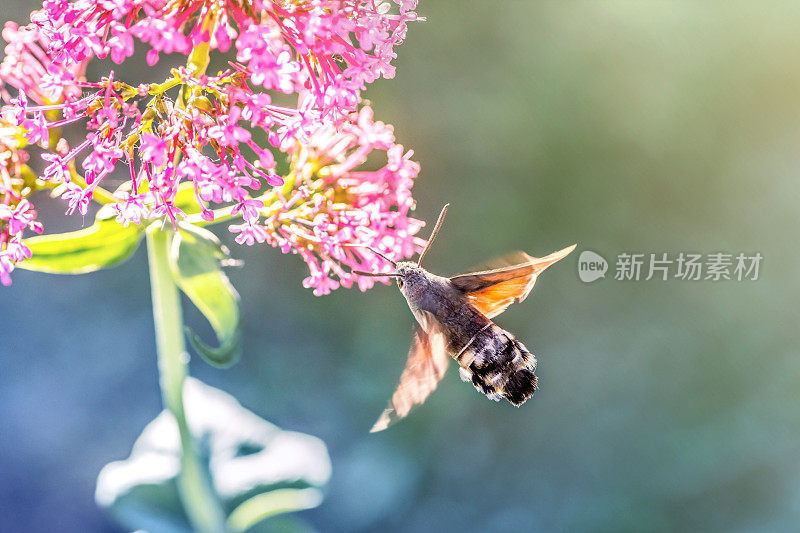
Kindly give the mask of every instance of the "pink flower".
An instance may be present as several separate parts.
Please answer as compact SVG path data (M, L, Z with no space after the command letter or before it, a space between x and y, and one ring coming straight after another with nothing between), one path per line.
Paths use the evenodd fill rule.
M86 172L86 181L90 186L95 180L100 178L111 171L114 167L117 161L122 155L122 150L113 144L109 143L102 143L94 146L94 148L82 162L82 167Z
M162 52L171 53L176 51L187 55L191 50L191 42L182 32L178 23L183 20L171 20L167 17L162 18L150 16L142 19L131 28L130 33L144 42L148 43L156 50Z
M44 161L51 163L45 168L44 173L41 177L44 181L52 181L57 183L66 181L70 181L71 175L69 167L64 159L57 154L45 153L41 156Z
M25 137L31 144L46 143L49 138L48 128L49 126L42 111L35 114L33 119L27 119L23 121L22 126L26 130Z
M10 275L14 268L14 263L11 258L9 253L4 250L0 250L0 283L5 286L10 286L12 282Z
M55 101L59 100L66 89L73 86L75 79L73 73L62 69L56 65L52 64L47 66L47 71L41 78L39 86L48 95L48 100Z
M32 209L32 205L26 198L12 208L8 205L0 204L0 221L5 221L8 227L8 232L14 235L21 234L25 228L29 228L38 233L42 233L43 229L41 225L36 220L37 212Z
M267 230L263 227L252 223L247 222L239 225L230 225L229 228L231 232L240 234L235 239L237 243L242 244L252 245L256 242L262 243L267 240L268 234Z
M126 227L131 223L139 225L143 219L147 219L150 215L150 211L147 206L148 201L152 201L150 193L140 194L131 194L127 192L119 192L115 195L122 201L114 204L114 210L117 212L116 221Z
M117 23L113 25L112 32L114 36L107 43L110 50L111 60L118 64L122 63L127 58L134 54L134 44L133 35L122 25Z
M15 99L11 99L10 103L12 107L12 112L14 119L15 125L21 125L25 119L27 113L28 101L27 97L25 94L24 90L19 90L19 97Z
M61 194L61 198L68 202L67 214L72 214L77 211L84 216L88 213L88 209L92 196L92 190L87 188L86 191L73 182L71 182L66 184L66 190Z
M169 142L149 133L143 133L141 136L141 142L139 152L142 161L151 163L153 166L158 167L162 166L166 163L168 155Z
M234 206L232 213L234 216L241 212L245 221L254 223L259 218L259 210L264 207L264 202L260 200L246 199Z
M41 26L35 23L21 28L13 22L7 22L2 32L3 38L9 43L5 50L5 57L0 65L0 86L4 83L14 87L23 92L35 102L42 104L59 96L69 100L80 96L80 91L75 82L81 77L85 68L85 61L79 61L66 68L55 59L62 54L63 40L60 34L43 31ZM32 17L39 20L38 12L33 12ZM41 24L50 25L49 19L45 19ZM51 94L54 89L58 95Z
M241 109L237 107L233 107L229 115L223 116L219 118L220 124L213 126L208 129L208 136L224 146L234 146L250 140L252 135L247 130L237 125L238 120L241 113Z
M18 236L10 240L4 253L8 256L8 258L16 263L23 262L24 260L32 257L32 253L30 249L26 244L22 242L21 238Z

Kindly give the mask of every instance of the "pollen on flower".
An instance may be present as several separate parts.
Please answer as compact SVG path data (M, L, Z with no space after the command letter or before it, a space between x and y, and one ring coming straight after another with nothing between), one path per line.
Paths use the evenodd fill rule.
M417 20L416 1L330 0L279 1L257 0L194 0L175 2L160 0L45 0L28 25L5 24L6 55L0 66L0 101L8 104L2 113L29 144L42 146L45 170L35 183L53 188L67 204L67 213L85 215L96 196L111 202L119 224L141 224L158 219L176 228L179 221L205 223L240 218L228 226L240 244L266 243L300 255L309 266L310 275L303 283L322 295L340 286L370 288L376 279L354 275L352 270L376 270L386 265L366 245L396 259L411 256L422 242L414 236L422 224L409 215L415 204L410 191L420 166L410 158L413 152L396 143L392 127L373 119L372 110L361 103L361 91L377 78L394 76L395 47L405 39L408 23ZM86 80L87 63L105 58L118 65L132 55L137 41L145 45L149 64L182 55L166 80L121 80L112 69L100 79ZM10 229L36 228L23 195L0 206L0 222L7 231L3 251L22 238ZM14 263L26 255L17 244L0 258L0 278L5 281ZM200 213L187 215L176 203L178 192L190 186ZM206 73L212 52L228 59L228 69L212 74ZM106 192L109 174L124 165L127 182ZM83 131L83 138L70 148L62 134L67 129ZM274 94L295 95L297 105L276 105ZM289 160L288 174L278 171ZM14 157L28 157L19 150Z

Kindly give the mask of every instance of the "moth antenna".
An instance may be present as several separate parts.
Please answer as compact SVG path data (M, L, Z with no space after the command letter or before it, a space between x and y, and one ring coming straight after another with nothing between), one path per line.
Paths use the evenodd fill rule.
M421 252L417 261L417 266L421 266L422 259L430 248L436 237L441 227L449 205L449 204L445 204L441 211L431 235L428 240L425 247L422 252Z
M363 276L376 277L401 277L400 274L394 273L374 273L356 270L352 270L351 273Z

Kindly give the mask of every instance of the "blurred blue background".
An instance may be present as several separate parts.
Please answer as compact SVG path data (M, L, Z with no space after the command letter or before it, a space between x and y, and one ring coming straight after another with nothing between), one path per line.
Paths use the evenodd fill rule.
M379 119L394 124L398 141L415 151L423 169L415 189L419 217L433 222L442 204L452 202L448 221L425 263L438 274L454 274L495 255L518 249L540 256L575 242L612 260L619 252L760 252L764 257L759 281L615 281L612 275L588 285L577 277L577 252L544 274L530 298L497 319L539 356L540 392L520 409L486 400L450 370L438 391L406 421L376 436L366 433L392 392L404 364L413 319L396 288L381 286L365 294L344 290L319 299L300 286L306 269L300 260L266 247L241 248L219 230L246 267L228 272L242 296L245 356L238 365L222 372L193 359L192 374L236 396L249 409L282 427L322 437L330 449L334 471L323 505L298 517L320 531L791 531L800 523L800 360L798 356L798 167L800 163L800 5L789 3L719 2L470 2L422 0L419 10L429 20L412 26L397 59L397 78L376 83L367 93ZM115 270L65 278L16 270L12 287L1 290L0 317L6 331L0 352L0 531L122 531L94 505L96 474L105 463L126 457L137 434L160 410L145 252ZM39 197L37 204L49 231L77 228L81 218L62 219L63 205ZM0 7L1 19L25 20L33 3L11 0ZM187 307L187 321L209 336L203 317ZM142 82L158 74L144 70L118 74Z

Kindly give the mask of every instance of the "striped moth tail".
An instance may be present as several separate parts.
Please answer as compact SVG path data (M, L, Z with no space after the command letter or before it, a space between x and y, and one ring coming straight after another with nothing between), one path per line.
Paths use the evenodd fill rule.
M536 358L514 336L493 324L488 330L473 342L469 349L458 358L462 380L472 382L476 389L491 399L497 400L504 398L515 406L519 406L526 402L538 388L538 379L534 372L536 367Z

